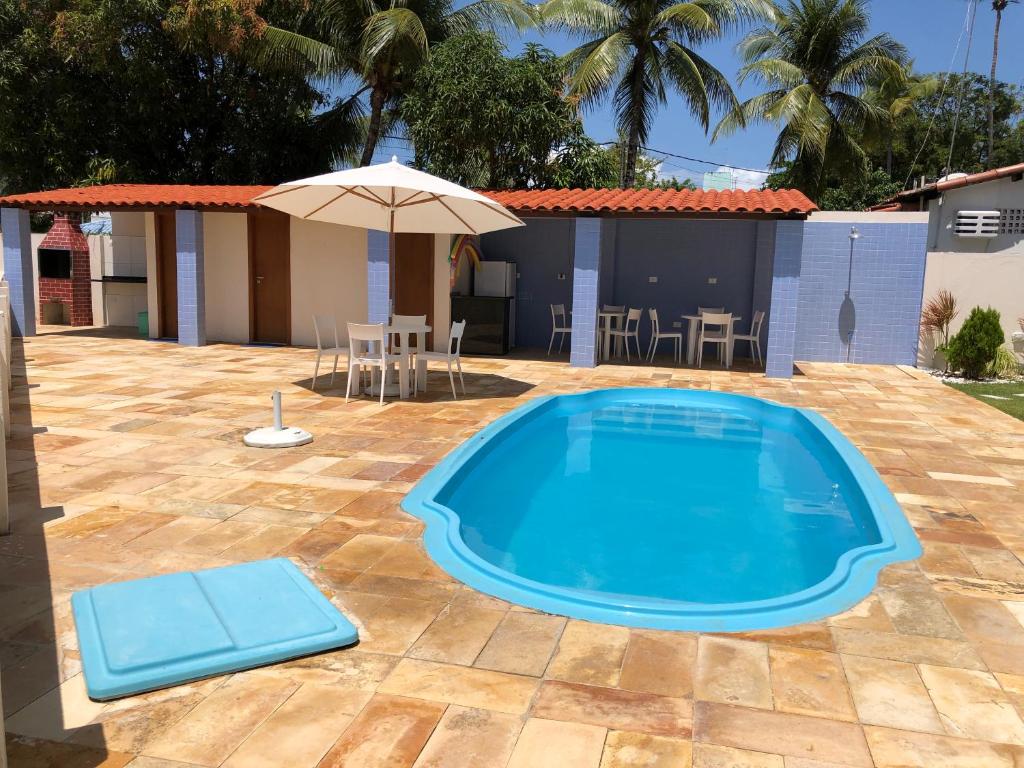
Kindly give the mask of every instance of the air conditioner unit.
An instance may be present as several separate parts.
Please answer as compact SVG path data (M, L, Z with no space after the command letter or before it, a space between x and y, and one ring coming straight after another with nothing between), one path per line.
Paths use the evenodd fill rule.
M954 227L954 232L957 236L967 238L994 238L999 234L1000 224L1000 212L996 210L962 210L957 212Z

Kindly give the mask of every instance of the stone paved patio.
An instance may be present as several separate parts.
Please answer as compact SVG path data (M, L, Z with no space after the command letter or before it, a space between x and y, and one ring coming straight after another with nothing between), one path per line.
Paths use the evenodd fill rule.
M8 749L12 766L345 766L577 767L830 768L837 766L1023 766L1024 758L1024 424L916 374L896 368L806 365L792 381L768 380L757 374L609 366L583 372L549 360L477 359L467 364L469 397L454 404L445 396L446 375L434 375L430 397L380 407L368 401L345 404L338 389L313 393L307 387L314 358L309 351L219 345L198 349L64 332L35 338L26 343L27 379L19 378L8 455L15 533L0 540L0 630ZM816 408L860 446L897 495L926 548L920 562L887 568L872 596L843 616L783 630L731 635L638 631L547 616L504 603L455 583L429 561L420 544L421 525L397 507L406 489L453 446L498 415L537 394L641 384L722 389ZM104 704L86 698L69 604L71 591L109 581L274 556L291 556L361 628L362 642L355 648ZM304 448L272 453L242 447L240 435L269 421L269 392L283 389L287 421L312 430L317 440Z

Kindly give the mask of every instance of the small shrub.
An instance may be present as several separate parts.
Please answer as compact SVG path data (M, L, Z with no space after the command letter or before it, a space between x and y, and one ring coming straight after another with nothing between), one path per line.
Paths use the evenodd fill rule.
M956 299L950 291L943 289L930 299L923 309L921 321L922 330L940 334L941 340L939 344L941 349L949 344L949 331L951 323L960 314Z
M997 378L1010 379L1016 378L1019 374L1021 365L1017 358L1011 350L1004 346L1000 346L988 372Z
M946 351L947 361L952 369L960 371L968 378L977 379L990 367L1005 339L1001 326L999 312L991 307L986 310L975 306L959 331L949 341Z

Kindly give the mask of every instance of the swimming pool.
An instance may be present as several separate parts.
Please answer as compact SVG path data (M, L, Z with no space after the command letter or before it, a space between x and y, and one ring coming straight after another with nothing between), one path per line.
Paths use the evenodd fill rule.
M551 613L629 626L710 631L735 631L782 626L825 617L850 607L869 593L883 565L920 556L921 548L894 497L862 454L825 419L813 412L728 393L669 389L618 389L538 398L499 419L463 444L421 480L403 502L404 509L426 521L425 544L430 556L452 576L488 594Z

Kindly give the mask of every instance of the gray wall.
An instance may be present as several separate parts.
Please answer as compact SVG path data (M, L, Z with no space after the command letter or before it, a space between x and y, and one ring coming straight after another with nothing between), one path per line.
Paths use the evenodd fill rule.
M757 222L733 220L639 219L619 219L617 225L614 282L611 303L645 309L645 315L641 327L641 349L645 349L651 328L646 309L657 308L663 331L686 329L680 315L695 313L698 306L724 306L727 312L744 317L739 326L745 333L751 319L756 253ZM649 282L652 277L658 278L656 283ZM682 328L672 328L678 321Z
M516 342L518 347L541 347L546 349L550 341L551 327L550 304L563 303L568 313L572 306L572 275L575 225L572 218L525 218L527 226L503 230L483 235L481 241L482 258L488 260L516 262L518 275L517 286L517 315Z

